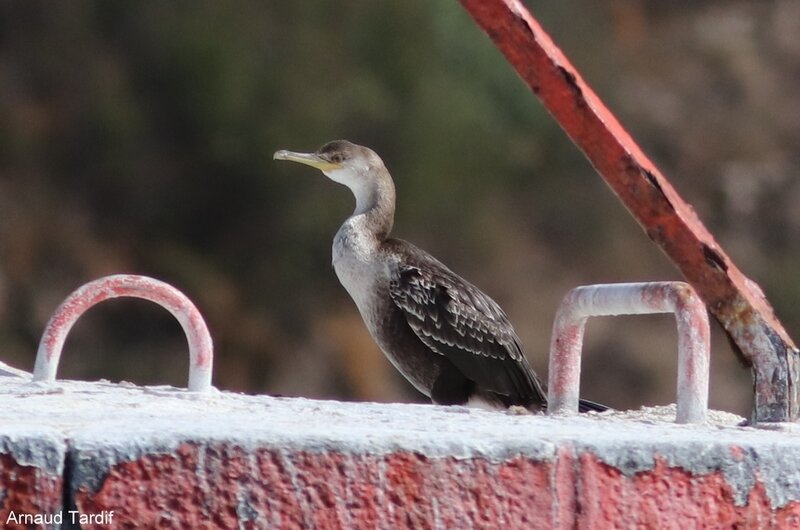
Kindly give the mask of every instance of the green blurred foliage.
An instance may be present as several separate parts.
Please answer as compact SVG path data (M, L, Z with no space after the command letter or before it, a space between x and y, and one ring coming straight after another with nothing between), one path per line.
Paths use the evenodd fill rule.
M62 298L81 283L112 272L137 272L165 279L187 292L207 316L217 345L216 385L225 389L351 399L421 400L380 357L330 268L329 239L353 206L348 192L308 169L272 163L275 149L312 150L330 139L347 138L374 148L385 160L399 187L396 234L420 244L494 296L509 311L535 367L544 375L552 315L562 295L582 283L678 278L677 272L652 244L458 3L412 0L329 2L174 2L70 1L55 3L40 1L0 2L0 350L3 361L29 368L43 324ZM671 2L569 0L527 3L582 73L705 220L742 269L762 285L791 333L800 327L798 261L800 228L797 138L800 134L800 8L791 0L763 3L741 1ZM77 326L67 345L61 376L183 385L186 367L184 338L166 313L143 302L115 302L93 309ZM593 321L588 332L584 393L618 407L670 401L674 395L675 331L668 317ZM718 332L713 350L712 406L745 413L749 406L749 381Z

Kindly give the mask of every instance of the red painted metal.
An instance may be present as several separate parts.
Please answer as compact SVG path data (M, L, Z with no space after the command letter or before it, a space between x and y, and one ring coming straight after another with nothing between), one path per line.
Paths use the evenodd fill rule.
M517 0L460 0L463 6L486 33L638 221L648 235L675 263L734 341L745 361L752 364L756 395L753 421L793 421L798 416L798 375L800 371L800 353L774 314L773 310L758 286L743 275L701 222L690 205L685 202L619 123L521 2Z
M157 303L169 311L179 322L188 340L190 359L188 390L201 392L210 391L213 361L213 343L207 327L200 313L192 302L182 293L168 284L148 277L124 274L104 277L86 284L76 290L66 298L51 317L41 339L37 353L33 377L34 381L54 382L62 350L69 332L80 316L93 306L108 299L120 297L133 297L145 299Z
M551 342L549 365L548 414L578 414L581 355L585 326L589 317L637 314L675 313L678 335L677 423L701 423L705 421L708 401L710 334L706 308L689 284L681 282L648 282L584 286L573 289L564 298L556 314Z

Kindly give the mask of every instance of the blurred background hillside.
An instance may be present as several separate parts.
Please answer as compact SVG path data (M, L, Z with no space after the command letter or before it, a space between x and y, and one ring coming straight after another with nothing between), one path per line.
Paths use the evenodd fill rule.
M329 2L131 2L97 1L0 1L0 360L31 370L39 336L51 312L73 288L102 275L121 272L150 274L186 291L208 318L216 344L215 385L222 389L344 399L423 401L378 353L330 266L330 239L354 205L350 193L310 169L271 161L275 149L313 150L330 139L346 138L376 149L395 177L399 196L395 235L419 244L493 296L509 312L535 369L544 376L552 316L562 296L576 284L680 278L456 1L405 0ZM800 336L800 2L573 0L526 2L585 77L704 220L741 269L763 287L791 335ZM101 304L79 321L68 342L59 375L68 378L127 380L142 384L185 385L186 345L178 326L166 312L144 301ZM674 401L675 324L667 315L591 321L581 389L586 396L620 408ZM711 406L745 414L750 410L750 372L739 367L715 323Z

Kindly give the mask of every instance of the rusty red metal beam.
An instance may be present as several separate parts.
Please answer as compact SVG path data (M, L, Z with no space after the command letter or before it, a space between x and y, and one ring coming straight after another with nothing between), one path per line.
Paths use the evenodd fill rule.
M650 237L671 259L699 294L711 312L726 330L746 361L752 365L755 389L754 422L794 421L798 415L798 374L800 370L800 353L782 326L758 285L744 276L699 219L692 207L683 200L593 91L523 4L517 0L460 0L463 6L494 43L573 141L582 151Z

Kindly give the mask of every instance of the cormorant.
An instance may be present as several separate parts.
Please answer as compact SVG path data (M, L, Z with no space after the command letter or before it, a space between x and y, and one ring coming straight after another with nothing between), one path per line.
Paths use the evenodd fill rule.
M319 169L330 179L350 188L356 199L355 211L340 227L333 240L333 266L340 281L355 302L370 333L391 363L421 392L438 404L459 405L481 402L496 407L520 406L533 410L544 409L547 397L538 378L526 360L521 343L505 313L494 300L429 254L408 242L390 237L395 211L395 185L381 158L371 149L343 140L328 142L314 153L300 153L283 150L274 153L274 159L297 162ZM581 400L580 410L606 410L603 405Z

